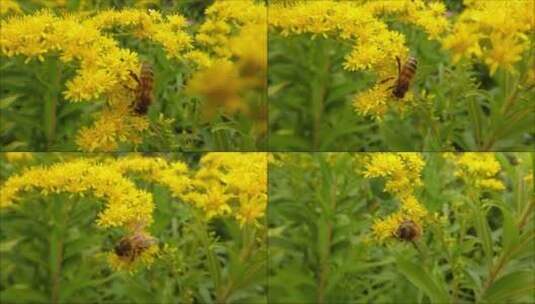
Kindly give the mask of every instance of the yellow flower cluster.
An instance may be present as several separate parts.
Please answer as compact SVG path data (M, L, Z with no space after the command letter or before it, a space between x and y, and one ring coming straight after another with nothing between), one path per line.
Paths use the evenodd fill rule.
M409 196L412 196L414 189L422 185L420 175L425 163L421 156L416 153L377 153L375 154L371 154L365 166L364 176L367 178L372 178L381 177L386 178L385 190L395 196L402 199Z
M135 259L131 260L126 260L118 256L112 252L107 253L107 261L111 268L115 271L123 271L127 272L131 274L137 270L144 266L150 267L154 262L156 258L161 254L160 250L157 245L151 245L140 253Z
M409 51L405 44L405 38L403 34L389 29L382 17L394 15L398 20L416 25L424 29L428 34L429 38L436 39L447 29L448 23L444 15L445 7L442 3L402 0L404 1L365 1L361 2L343 1L339 2L331 1L297 1L291 4L274 4L270 6L270 13L269 24L284 36L305 34L305 33L347 41L352 44L352 51L345 57L344 68L350 71L371 71L375 73L379 81L375 86L368 90L356 95L353 102L356 112L361 115L369 115L377 119L381 118L390 107L392 98L387 89L393 82L378 83L384 79L391 77L396 77L397 70L395 58L399 57L403 62L408 58ZM401 110L412 103L412 94L408 94L394 109Z
M499 191L504 190L505 188L504 184L495 177L501 170L501 165L496 159L494 153L484 153L480 152L476 153L468 152L453 156L456 167L455 175L461 178L468 184L480 189L486 190Z
M363 175L367 178L372 178L381 177L386 179L385 190L400 200L401 206L399 210L395 213L390 215L384 219L376 219L372 228L374 236L378 241L382 241L393 236L400 225L403 221L410 220L414 222L418 226L422 227L424 219L428 213L424 206L420 204L414 194L414 190L423 184L420 177L425 163L421 155L417 153L373 153L368 156L365 162Z
M21 192L38 191L43 196L61 193L69 193L84 196L90 194L100 200L106 200L106 208L100 212L96 221L98 226L102 228L122 227L127 234L140 233L150 236L144 229L153 222L152 214L154 207L153 199L151 194L136 187L135 183L123 175L113 163L100 162L96 159L81 159L55 164L47 168L39 167L30 168L22 174L10 177L0 188L0 208L7 207L16 202L22 200ZM150 264L158 250L158 246L151 246L150 250L145 250L140 257L128 261L122 260L113 253L108 253L110 265L116 269L131 270L138 266Z
M204 210L208 219L218 216L230 214L242 225L253 224L264 215L267 204L267 166L268 158L267 153L209 153L201 159L201 168L197 171L192 180L193 188L191 192L182 195L182 199Z
M490 73L494 74L499 67L511 72L515 72L514 65L522 59L523 54L530 49L530 41L529 36L535 28L535 1L497 1L474 0L465 2L466 8L460 15L454 24L453 29L442 41L443 47L452 52L454 64L462 58L470 58L474 57L478 60L484 61L490 69Z
M260 134L265 133L267 127L265 117L265 106L259 98L246 98L252 90L262 95L266 84L267 62L267 29L266 25L267 17L267 11L264 4L251 0L245 1L220 1L216 2L206 10L206 18L194 40L203 51L197 50L185 55L197 63L201 68L189 81L187 89L188 94L204 97L203 118L210 120L219 110L230 115L239 112L244 113L256 121L255 130Z
M91 127L84 127L80 130L76 139L76 143L82 150L91 152L96 151L114 151L118 149L120 143L131 143L135 145L142 143L142 135L144 131L148 130L149 126L149 121L144 117L136 115L132 115L130 101L124 98L119 98L99 113L98 117Z
M3 15L5 15L11 12L18 13L22 12L21 11L19 4L15 1L11 0L0 0L0 16Z
M0 188L0 208L7 207L23 200L23 192L37 191L42 196L60 193L68 193L80 196L91 195L99 200L104 200L106 204L104 210L100 212L96 221L98 226L102 228L122 227L128 235L140 235L146 238L151 238L146 229L153 221L152 214L154 207L153 197L150 193L138 188L130 177L134 175L153 183L157 183L167 186L174 197L201 210L207 220L221 216L230 215L242 225L257 224L258 220L264 216L267 204L267 153L208 153L201 159L198 170L191 170L183 161L169 161L160 157L147 157L137 154L119 158L96 157L92 158L79 158L45 167L33 167L20 174L9 177ZM142 265L150 265L158 252L158 246L153 244L134 259L128 260L119 257L113 252L108 253L108 261L114 269L131 271Z
M0 207L7 207L21 199L18 193L35 190L44 196L60 193L71 193L83 196L90 192L95 198L106 200L106 207L98 216L97 223L101 228L122 227L128 228L135 223L142 223L146 226L152 222L152 213L154 206L151 194L138 189L133 182L126 178L111 166L90 159L79 159L72 161L55 164L47 168L37 167L32 168L19 175L10 177L2 186L0 196Z
M0 52L9 57L23 55L27 61L35 58L43 62L45 55L58 55L61 62L67 64L74 62L79 66L73 78L67 81L64 95L67 100L74 102L98 100L104 99L108 107L92 127L81 130L77 141L81 149L89 151L99 150L107 151L116 149L119 142L134 139L134 143L140 141L140 133L148 127L147 118L135 117L131 110L134 95L131 89L136 85L129 73L138 73L140 66L138 54L128 49L121 48L118 41L105 31L118 26L130 32L134 37L150 40L161 45L169 58L182 58L183 53L192 47L191 42L192 38L181 28L187 24L185 18L179 15L169 15L165 17L157 12L128 9L120 11L104 11L91 16L80 14L66 14L58 17L46 9L29 16L16 16L0 21L2 32L0 39Z
M207 19L201 26L198 33L195 38L196 42L205 47L210 54L217 58L230 58L233 54L230 46L232 37L236 31L240 32L242 28L246 28L250 26L263 26L264 30L260 29L255 32L261 36L263 31L265 36L265 27L267 15L267 11L264 5L253 0L245 0L243 1L218 1L208 8L205 13ZM247 49L252 49L261 54L266 44L253 44L247 46ZM259 48L254 48L253 45L263 46ZM254 41L257 43L262 41Z
M4 152L6 153L2 153L2 154L6 159L9 162L19 162L30 160L34 159L33 158L33 153L29 152Z

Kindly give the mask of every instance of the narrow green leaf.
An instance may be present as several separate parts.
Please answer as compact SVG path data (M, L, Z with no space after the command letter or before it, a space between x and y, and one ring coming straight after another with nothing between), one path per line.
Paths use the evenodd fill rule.
M519 231L517 226L510 211L502 208L503 219L503 223L502 240L503 249L507 251L511 249L511 248L519 243Z
M428 296L432 303L450 303L449 296L446 291L437 284L433 277L432 277L424 270L422 266L411 262L399 256L397 260L398 269L411 283L421 290Z
M506 275L499 279L492 285L488 288L483 296L483 300L492 303L509 303L513 301L521 300L524 296L532 294L535 290L535 277L532 272L524 271L518 271Z
M486 218L486 211L481 208L474 208L474 225L476 229L477 233L481 240L484 252L489 261L492 260L493 255L491 234L489 225Z
M0 99L0 110L3 110L7 108L13 103L20 97L23 95L21 94L13 94Z

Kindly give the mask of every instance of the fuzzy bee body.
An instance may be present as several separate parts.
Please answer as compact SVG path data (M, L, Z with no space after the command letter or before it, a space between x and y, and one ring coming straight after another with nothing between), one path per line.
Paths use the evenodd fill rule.
M397 62L398 66L398 78L394 87L392 93L395 97L400 99L404 97L409 88L410 83L414 76L416 72L417 66L417 58L410 56L406 62L402 67L401 65L399 57L396 57Z
M131 74L138 84L136 91L136 98L133 109L136 114L143 115L147 113L149 107L153 100L152 91L153 87L154 77L153 69L151 64L147 62L142 62L139 78L133 73Z
M156 239L145 235L139 232L136 232L132 235L123 237L117 244L114 249L115 254L119 257L126 260L132 261L152 245L156 243Z
M419 227L414 221L410 220L406 220L401 223L397 229L394 234L398 239L406 241L413 241L419 238L421 234L420 228Z

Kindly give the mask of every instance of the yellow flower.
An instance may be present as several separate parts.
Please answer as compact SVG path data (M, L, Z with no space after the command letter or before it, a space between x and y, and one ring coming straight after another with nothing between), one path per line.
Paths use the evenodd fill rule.
M190 94L204 97L205 103L203 106L203 114L205 118L210 119L220 110L230 114L246 109L246 104L242 102L240 94L244 84L241 79L236 65L229 61L225 60L216 60L211 66L196 73L190 80L187 86L186 91Z
M456 156L455 160L456 168L455 175L461 178L467 183L479 188L495 191L505 190L505 187L502 182L495 178L494 177L501 171L501 165L496 159L494 153L485 153L481 152L475 153L471 152L467 152Z
M128 99L122 102L116 101L110 108L102 111L99 117L90 128L85 127L80 130L76 139L77 145L84 151L88 151L92 152L97 151L113 151L118 149L120 142L131 143L135 145L140 144L142 139L141 134L148 129L149 125L148 118L139 116L132 113Z
M401 21L421 27L427 32L430 39L436 39L445 32L448 26L448 22L444 15L445 8L443 4L432 3L428 4L420 0L414 1L366 1L362 2L352 1L297 1L289 4L280 2L270 5L269 25L278 33L283 36L298 35L309 33L313 38L318 37L331 38L351 44L353 49L344 57L343 68L349 71L371 71L375 73L379 81L389 77L396 77L396 56L405 61L409 54L404 35L396 31L389 30L387 23L382 19L395 18ZM407 110L413 99L409 93L400 103L389 102L393 99L387 89L392 83L376 83L373 87L357 94L353 100L354 108L359 115L369 115L376 119L381 119L390 107L401 113Z
M448 36L444 38L442 43L444 48L450 50L454 53L453 62L454 64L460 61L463 56L468 58L473 55L478 57L482 56L482 52L481 48L479 44L479 40L480 34L471 31L469 26L462 24L457 28L455 34L448 35Z
M137 144L141 142L141 131L148 129L148 120L126 114L127 107L133 103L134 94L124 87L132 88L135 84L129 73L139 71L140 63L137 53L119 46L119 42L106 32L111 29L121 27L135 38L146 39L161 45L168 58L181 59L192 47L192 38L183 28L186 23L184 16L176 14L165 16L153 10L126 9L121 11L107 10L92 14L64 14L58 17L46 9L27 16L16 16L0 21L2 32L0 36L0 52L9 57L21 55L27 57L26 62L34 58L42 62L46 55L57 55L62 63L74 64L77 68L74 77L66 81L66 89L63 93L67 100L73 102L105 100L107 106L92 128L85 128L80 131L77 142L82 150L91 151L102 151L117 150L119 143L126 142ZM199 60L199 55L192 58Z
M231 37L235 35L239 36L243 28L255 25L262 27L265 33L267 15L267 11L264 4L251 0L246 0L242 1L218 1L205 10L206 19L201 25L198 33L195 37L195 41L205 48L217 59L228 59L232 56L231 45ZM256 39L253 45L266 45L261 43Z
M20 7L16 1L10 0L0 0L0 15L5 15L11 12L18 13L22 12L21 11Z
M133 223L142 223L148 226L152 221L152 212L154 208L151 194L137 189L134 183L122 176L122 174L111 167L91 160L81 159L63 163L55 164L49 167L34 167L19 175L10 177L1 187L0 202L0 207L6 207L20 200L19 193L32 190L39 191L44 196L56 193L71 193L81 195L89 193L98 199L105 199L106 207L98 216L97 222L100 227L105 228L122 226L127 228Z
M373 224L372 229L373 234L375 238L379 243L389 238L393 237L399 226L404 220L403 215L399 212L390 215L384 219L376 219Z
M186 193L179 196L185 201L203 209L208 219L229 214L235 217L241 225L253 223L264 215L267 204L267 153L226 153L208 153L200 160L201 167L192 178L190 190Z
M107 252L107 261L111 268L115 271L124 271L132 274L143 267L147 266L148 267L153 264L160 251L157 245L153 245L148 248L142 251L141 254L134 259L128 259L122 258L118 256L113 252Z
M388 99L390 98L390 94L385 85L379 84L368 90L362 92L354 96L353 103L354 108L357 113L364 116L369 115L375 118L380 120L388 110Z
M212 60L209 55L201 51L196 50L188 52L184 56L184 58L194 63L200 68L202 69L210 67L212 64Z
M408 220L412 221L422 229L424 221L428 214L427 209L422 205L418 201L414 194L414 189L422 185L420 176L425 163L422 157L419 153L373 153L368 155L364 162L364 170L363 175L368 178L382 177L386 179L385 190L400 200L400 206L399 210L383 219L376 219L373 224L372 231L376 240L381 242L388 238L395 236L395 233L401 223Z
M236 220L240 223L240 226L250 223L254 223L256 219L262 218L265 213L267 202L267 197L261 195L251 198L245 195L240 195L239 202L239 208L236 210L235 215Z
M2 153L2 154L6 159L8 162L17 162L22 161L20 162L31 160L33 159L33 153L29 152L4 152L6 153Z
M516 42L515 37L510 35L505 35L497 33L490 34L490 40L492 44L492 48L486 55L485 62L490 68L490 74L493 75L496 71L499 66L500 66L509 71L515 71L514 64L522 59L522 54L526 47L521 43Z
M466 7L458 17L453 25L453 29L442 41L443 47L453 52L453 60L456 64L462 57L471 58L474 54L476 59L483 59L493 75L499 66L510 71L514 71L513 65L522 59L522 54L529 49L529 33L535 29L535 1L466 1Z
M421 155L417 153L378 153L368 154L368 156L363 174L366 178L371 178L382 177L386 178L385 190L403 200L406 197L411 196L415 188L422 185L420 175L425 163Z

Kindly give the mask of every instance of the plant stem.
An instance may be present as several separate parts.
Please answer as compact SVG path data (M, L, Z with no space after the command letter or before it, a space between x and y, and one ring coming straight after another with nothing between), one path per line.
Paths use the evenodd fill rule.
M51 86L50 84L47 89L47 94L45 95L45 99L43 115L44 131L46 139L46 150L49 150L54 141L55 137L57 121L57 105L59 97L62 72L61 63L57 60L52 59L48 65L47 72L49 74L52 80Z
M324 248L322 249L325 254L320 257L320 268L318 280L317 301L318 304L322 304L325 303L325 296L327 281L330 271L330 253L331 248L332 238L333 229L331 219L327 217L327 241ZM330 201L331 213L329 214L334 214L336 207L336 190L337 192L336 176L333 176L333 181L331 186Z
M313 84L312 91L313 110L314 115L313 136L313 149L316 150L320 144L321 138L321 125L324 108L325 97L327 90L327 81L329 74L330 67L330 63L328 55L325 51L324 43L320 40L318 43L320 47L319 48L319 55L321 59L320 64L321 70L318 71L319 75L316 75L315 79L317 82Z
M220 266L214 253L210 245L210 237L208 231L208 226L206 222L202 218L199 212L195 212L195 218L198 229L194 229L198 232L197 234L201 243L203 247L207 258L209 271L213 280L215 293L218 295L220 291L221 285L221 273ZM217 303L225 303L218 300ZM220 297L216 296L217 299Z
M57 227L53 227L51 235L51 242L55 242L55 244L51 244L50 251L54 258L53 269L51 269L52 273L51 286L51 303L59 303L59 299L61 287L61 280L62 266L64 245L64 241L63 237L65 228L68 222L68 216L71 210L72 204L62 204L60 211L60 218L56 218L53 224Z
M522 230L524 226L528 221L528 220L532 215L535 208L535 201L532 196L531 199L529 201L529 205L525 208L523 213L522 214L521 219L518 224L518 229L521 230Z

